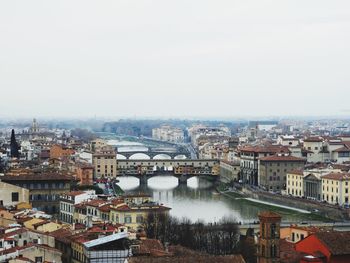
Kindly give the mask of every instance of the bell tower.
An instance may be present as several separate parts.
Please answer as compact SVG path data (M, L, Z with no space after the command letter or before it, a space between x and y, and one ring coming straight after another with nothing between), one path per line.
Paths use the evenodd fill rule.
M260 232L258 242L258 254L257 252L258 259L258 263L276 263L280 262L280 230L281 216L276 213L268 211L264 211L266 212L262 212L258 215L260 223Z
M35 118L34 117L32 124L31 131L32 133L36 133L40 131L39 130L37 122Z

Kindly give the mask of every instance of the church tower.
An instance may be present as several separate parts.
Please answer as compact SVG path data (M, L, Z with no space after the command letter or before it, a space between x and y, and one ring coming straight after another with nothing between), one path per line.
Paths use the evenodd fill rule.
M258 259L258 263L276 263L280 262L280 230L281 216L275 212L265 211L267 212L262 212L258 215L260 222L260 231L258 243L258 254L257 252Z
M31 132L32 133L38 133L39 131L38 125L36 119L34 118L32 123Z

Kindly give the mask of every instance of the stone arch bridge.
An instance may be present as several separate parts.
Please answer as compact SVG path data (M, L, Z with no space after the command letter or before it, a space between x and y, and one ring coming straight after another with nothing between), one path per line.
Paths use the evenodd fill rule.
M124 160L118 160L117 162L118 176L132 176L136 177L140 179L140 184L147 184L148 179L152 177L157 176L160 174L170 174L178 178L180 183L186 183L189 178L196 176L207 176L211 177L215 179L219 178L220 172L220 161L211 159L199 159L193 160L187 159L169 160L171 159L153 160L152 159L146 160L130 160L126 159Z
M116 149L118 154L123 156L127 159L129 159L134 155L139 154L143 154L147 155L150 159L154 159L157 155L165 155L169 157L169 159L174 159L177 157L184 156L188 159L192 157L191 156L189 152L184 150L173 149L169 149L155 148L148 147L148 150L146 151L134 150L136 151L118 151L118 149Z

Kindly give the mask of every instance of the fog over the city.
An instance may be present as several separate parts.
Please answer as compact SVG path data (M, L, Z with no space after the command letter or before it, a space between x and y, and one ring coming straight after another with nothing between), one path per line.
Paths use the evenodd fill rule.
M13 0L0 2L0 117L63 116L100 116L159 117L217 116L318 115L350 115L350 1L327 0L238 0L174 0L147 0L73 1L69 0L49 1L20 1Z

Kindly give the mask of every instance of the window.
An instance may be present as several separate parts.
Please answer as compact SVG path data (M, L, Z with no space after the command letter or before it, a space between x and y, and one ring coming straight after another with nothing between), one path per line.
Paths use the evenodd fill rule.
M130 215L126 215L124 219L124 223L131 223L132 221L132 219Z
M271 224L271 238L275 238L279 236L278 235L276 229L276 224Z
M261 234L264 239L265 235L265 224L262 224L262 231L261 229L262 233Z
M12 202L18 202L19 200L19 193L17 192L12 192Z
M277 250L276 245L272 244L271 247L271 257L274 258L277 256Z
M137 215L136 220L137 223L143 223L143 216L141 215Z
M264 258L265 254L265 245L262 245L261 250L261 254Z

